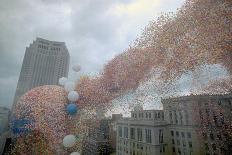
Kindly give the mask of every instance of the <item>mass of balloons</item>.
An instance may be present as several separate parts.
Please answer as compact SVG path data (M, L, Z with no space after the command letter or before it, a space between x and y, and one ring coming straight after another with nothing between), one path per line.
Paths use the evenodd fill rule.
M232 22L232 13L231 9L232 1L228 0L222 0L218 1L214 0L187 0L183 6L178 10L176 14L168 13L161 15L157 20L151 21L149 25L145 28L141 36L135 41L134 45L129 48L123 53L117 56L105 65L103 72L100 77L94 78L83 78L77 83L76 88L82 97L79 102L86 105L108 103L113 99L123 94L129 90L137 88L139 84L145 80L150 71L156 69L160 71L159 81L160 80L164 82L173 81L179 78L184 73L191 71L200 66L211 64L220 64L224 66L231 75L232 69L232 54L231 52L232 46L231 42L232 38L231 32ZM232 89L232 84L228 86ZM222 91L225 88L221 87Z
M125 52L117 56L104 66L103 74L95 78L85 77L76 82L72 82L64 77L59 80L59 84L65 87L51 86L46 86L35 88L22 96L14 109L15 120L22 119L35 120L31 126L33 131L40 131L37 141L44 147L47 152L56 152L61 144L63 143L64 154L67 154L67 149L74 146L77 140L75 133L70 133L71 126L67 125L67 121L72 122L78 114L79 106L94 107L103 105L108 106L110 101L132 89L136 89L140 83L146 80L151 70L157 69L161 71L158 79L164 82L171 82L181 77L181 75L189 71L194 71L197 67L212 64L220 64L224 66L231 75L232 71L232 15L232 0L187 0L185 3L175 14L169 13L161 15L157 20L151 21L142 34L135 42L133 46L129 47ZM21 154L27 154L28 149L25 144L29 142L22 141L25 138L18 138L18 145L25 147L20 147ZM225 92L225 85L232 91L231 77L229 75L229 80L223 85L216 84L208 88L219 87ZM75 72L79 72L81 68L78 64L71 67ZM78 155L78 152L73 152L72 155ZM231 135L231 129L227 132ZM41 144L47 144L46 146Z
M15 147L11 153L12 154L22 155L29 154L33 154L33 150L41 154L66 154L73 150L77 151L77 148L74 147L80 139L78 139L75 130L77 124L79 119L78 116L78 107L77 102L79 98L78 92L74 91L75 83L70 81L65 77L59 78L59 84L64 87L52 85L48 85L37 87L29 91L21 97L13 109L12 132L16 141L15 142ZM78 152L74 152L70 154L79 154ZM31 145L27 146L29 142ZM60 147L63 145L64 148Z

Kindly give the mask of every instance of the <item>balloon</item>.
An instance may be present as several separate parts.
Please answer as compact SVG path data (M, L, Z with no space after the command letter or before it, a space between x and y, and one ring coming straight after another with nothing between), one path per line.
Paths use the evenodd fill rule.
M24 148L27 144L22 141L36 142L36 145L31 145L29 150L34 150L38 155L41 154L55 155L60 154L67 154L65 149L63 149L62 140L66 136L68 132L76 127L76 123L71 123L67 125L67 121L71 121L66 111L67 101L67 93L63 87L55 85L45 85L34 88L23 95L12 108L12 129L15 134L17 140L15 148L19 149L20 154L29 154L27 149ZM41 140L46 141L46 143L43 143L43 149L40 148ZM39 153L39 150L49 153ZM38 136L30 136L35 133ZM41 122L41 115L43 120Z
M72 103L73 104L68 104L66 108L67 112L68 112L68 114L72 115L76 114L77 110L77 105Z
M63 77L59 79L59 84L63 86L64 86L68 79L65 77Z
M64 137L63 142L63 146L66 147L73 147L74 146L76 141L76 137L73 135L68 135Z
M78 152L73 152L69 155L80 155L80 153Z
M75 83L73 82L66 82L64 86L65 90L68 92L73 91L75 88Z
M68 100L72 102L76 102L79 98L79 94L75 91L70 91L68 95Z
M81 70L81 66L77 64L73 65L75 66L72 66L73 71L78 72Z

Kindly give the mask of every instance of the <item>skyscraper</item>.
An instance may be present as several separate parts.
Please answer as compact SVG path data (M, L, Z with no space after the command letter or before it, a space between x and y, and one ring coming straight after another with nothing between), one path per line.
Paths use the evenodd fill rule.
M47 85L53 85L58 84L58 81L60 77L65 77L68 75L69 65L69 61L70 57L68 51L64 42L59 42L46 40L41 38L36 38L36 41L32 41L34 42L28 47L26 47L26 49L22 66L18 82L14 99L14 104L16 103L19 98L20 97L26 92L31 89L38 86Z

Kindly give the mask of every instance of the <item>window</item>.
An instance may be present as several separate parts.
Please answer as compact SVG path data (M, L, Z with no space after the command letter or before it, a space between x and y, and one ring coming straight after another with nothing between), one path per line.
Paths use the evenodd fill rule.
M178 154L181 154L181 151L179 147L178 150Z
M173 152L175 152L175 147L172 147Z
M169 117L171 121L172 119L172 111L169 111Z
M128 127L124 127L124 138L128 138Z
M145 129L146 138L146 142L149 143L153 142L151 140L151 130L149 129Z
M176 136L179 137L179 133L180 132L176 131Z
M159 142L162 143L163 143L163 130L161 128L159 131Z
M185 133L183 132L181 132L182 139L183 138L185 137Z
M205 150L208 151L209 150L208 143L205 143Z
M177 141L177 145L180 145L180 141L178 139Z
M183 143L183 147L186 147L186 143L184 139L182 142Z
M122 137L122 127L120 125L118 128L119 133L119 137Z
M135 139L135 128L130 128L130 137L131 139Z
M189 144L189 148L192 148L192 142L188 142Z
M179 111L179 115L182 120L183 117L181 111Z
M171 136L174 136L174 132L175 131L171 130Z
M176 124L178 124L178 120L176 118Z
M137 131L138 141L142 141L142 129L141 128L137 128Z
M162 120L164 120L164 114L165 113L161 112Z
M187 134L188 138L191 138L191 133L189 131Z
M175 140L173 138L172 140L172 144L175 144Z

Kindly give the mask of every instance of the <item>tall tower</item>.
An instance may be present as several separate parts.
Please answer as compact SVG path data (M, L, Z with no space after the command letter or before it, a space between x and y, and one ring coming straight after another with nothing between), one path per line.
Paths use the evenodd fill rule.
M68 51L64 42L59 42L46 40L41 38L36 38L36 41L32 41L34 42L28 47L26 47L26 49L22 66L17 86L14 99L14 105L20 97L26 92L31 89L38 86L45 85L54 85L58 84L58 81L60 77L67 77L69 68L69 63L70 57Z

